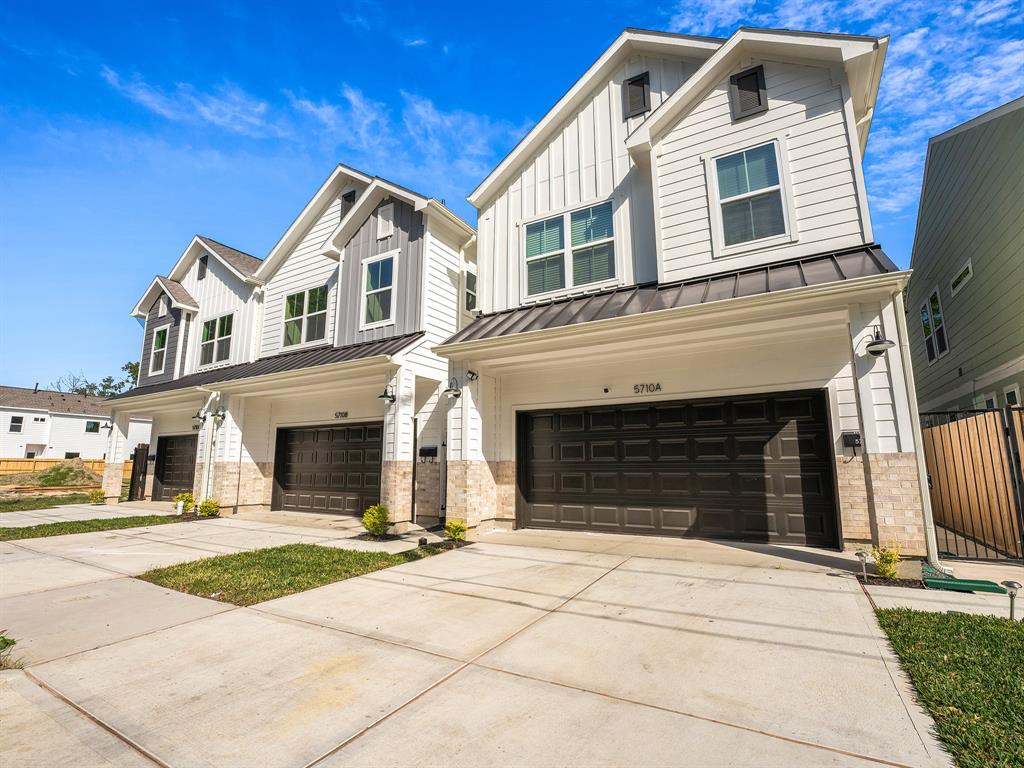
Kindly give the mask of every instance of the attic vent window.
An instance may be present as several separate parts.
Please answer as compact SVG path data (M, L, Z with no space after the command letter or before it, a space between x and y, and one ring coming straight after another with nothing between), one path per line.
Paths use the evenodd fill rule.
M648 71L627 80L623 83L623 104L624 118L628 119L650 111L651 107L650 98L650 77Z
M377 214L377 238L378 240L390 237L394 232L394 203L389 203L379 208Z
M205 278L207 270L208 262L208 255L204 255L200 257L198 262L197 273L197 279L202 280Z
M768 106L763 65L733 75L730 79L729 93L731 114L734 120L746 117L766 111Z

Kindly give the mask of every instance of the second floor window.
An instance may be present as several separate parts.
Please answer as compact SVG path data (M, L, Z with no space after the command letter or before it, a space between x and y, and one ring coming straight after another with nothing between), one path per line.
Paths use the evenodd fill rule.
M948 352L947 338L938 290L936 289L931 293L927 302L921 306L920 312L928 362L931 363Z
M326 334L328 291L326 285L293 294L287 296L285 301L284 346L290 346L324 339Z
M726 247L783 234L787 231L775 142L716 159L715 161L723 240Z
M10 422L9 428L9 432L14 433L18 433L22 432L23 424L23 416L12 416Z
M149 375L155 375L163 372L165 364L167 343L169 330L169 326L165 326L154 331L149 370Z
M477 305L477 276L475 273L466 271L465 276L465 310L470 312L476 309Z
M200 366L228 360L230 356L233 319L233 313L221 317L205 321L202 327L202 337L200 347Z
M364 277L363 326L389 323L392 318L392 306L394 254L371 258L363 263Z
M100 421L86 421L85 426L85 432L87 433L98 434L100 429Z
M611 280L615 278L613 216L612 201L599 204L527 225L525 253L527 270L526 291L529 296ZM565 228L569 229L569 260L572 269L566 269Z

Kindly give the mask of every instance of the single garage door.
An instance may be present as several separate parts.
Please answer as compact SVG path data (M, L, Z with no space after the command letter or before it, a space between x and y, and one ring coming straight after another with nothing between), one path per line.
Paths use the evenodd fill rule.
M382 454L383 423L376 422L362 424L278 429L277 436L273 508L283 510L327 512L345 514L362 514L369 506L378 503Z
M173 500L174 496L180 493L193 491L197 445L197 434L176 436L162 436L158 438L156 458L154 470L153 500Z
M519 467L518 524L531 527L732 539L829 546L838 541L826 396L822 390L779 394L528 412L518 414Z

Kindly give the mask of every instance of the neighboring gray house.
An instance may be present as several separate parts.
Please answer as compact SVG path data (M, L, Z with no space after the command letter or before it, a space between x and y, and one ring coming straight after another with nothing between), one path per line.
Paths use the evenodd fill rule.
M919 404L922 411L953 410L1021 404L1024 385L1024 138L1024 96L930 139L911 265L914 272L908 288L907 311L912 316L910 340Z

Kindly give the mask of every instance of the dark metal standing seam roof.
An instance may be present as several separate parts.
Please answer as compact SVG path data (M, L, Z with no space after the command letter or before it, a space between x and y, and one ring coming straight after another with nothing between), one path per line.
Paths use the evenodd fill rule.
M876 243L851 249L812 256L733 272L723 273L667 284L651 283L611 289L578 296L566 297L480 316L445 342L442 346L483 339L512 335L520 332L541 330L700 304L721 300L744 297L889 273L899 270Z
M327 346L280 354L251 362L203 371L162 383L138 387L107 399L117 400L211 384L216 384L296 370L305 369L336 363L398 353L423 336L426 332L420 331L395 337L339 347Z

